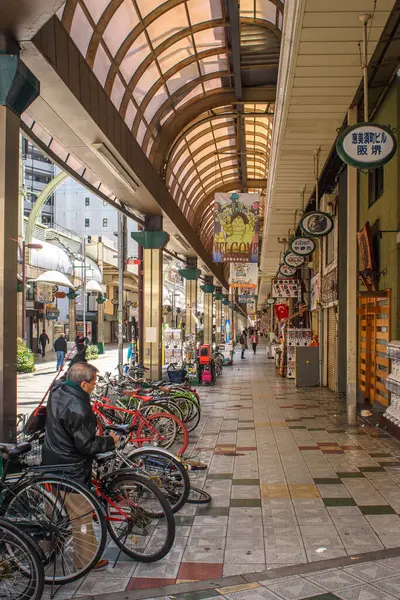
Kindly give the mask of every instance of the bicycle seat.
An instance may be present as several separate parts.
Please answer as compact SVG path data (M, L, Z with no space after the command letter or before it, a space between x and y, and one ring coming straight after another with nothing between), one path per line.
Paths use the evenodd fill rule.
M115 458L116 454L113 450L108 452L98 453L93 455L94 460L100 465L105 463Z
M166 393L170 393L173 387L165 385L161 385L157 388L161 391Z
M120 433L126 435L130 433L133 429L131 425L129 424L122 425L114 424L109 424L111 425L107 425L103 428L106 430L115 431L113 432Z
M27 453L32 449L32 445L28 442L21 442L16 444L10 443L0 443L0 453L4 455L8 458L15 458L23 455Z

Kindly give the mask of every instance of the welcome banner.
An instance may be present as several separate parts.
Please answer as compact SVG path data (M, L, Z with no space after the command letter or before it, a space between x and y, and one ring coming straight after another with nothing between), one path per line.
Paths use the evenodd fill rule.
M214 227L213 258L214 262L235 261L258 263L259 223L259 213L260 203L258 194L242 193L225 194L217 192L215 196L214 211Z

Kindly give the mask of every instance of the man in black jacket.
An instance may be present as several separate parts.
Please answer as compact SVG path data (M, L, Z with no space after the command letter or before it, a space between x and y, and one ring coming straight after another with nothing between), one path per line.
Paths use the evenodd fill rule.
M96 435L97 429L96 418L92 410L90 402L90 395L95 385L97 377L97 368L88 363L76 363L68 370L66 381L57 381L51 391L47 406L46 430L44 443L42 465L53 465L74 464L72 479L90 489L93 454L114 450L116 436L101 437ZM96 547L91 512L86 502L78 504L75 494L69 494L65 501L68 512L76 530L74 537L75 563L76 568L82 568L90 559ZM107 561L102 560L97 564L97 569L103 568L107 565ZM84 540L81 531L85 531Z
M56 352L57 362L56 369L57 371L61 369L62 368L64 363L65 355L67 352L67 342L65 338L65 335L62 333L56 340L54 343L54 348Z
M50 343L49 337L48 336L44 328L40 336L39 337L39 343L41 347L41 349L42 357L46 357L45 356L46 345Z

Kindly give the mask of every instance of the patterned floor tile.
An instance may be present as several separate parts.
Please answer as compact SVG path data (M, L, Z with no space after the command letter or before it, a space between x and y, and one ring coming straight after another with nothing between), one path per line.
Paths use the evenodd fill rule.
M359 586L336 592L336 595L342 600L395 600L396 597L382 590L378 590L378 589L369 585L365 585L359 587Z
M178 579L183 580L190 580L194 581L199 580L205 580L214 578L218 578L222 577L223 565L222 563L213 563L187 562L183 562L180 566L178 574Z
M334 592L358 585L360 585L360 581L366 581L365 579L361 579L347 572L340 570L333 570L331 571L324 571L323 573L311 575L309 574L305 575L306 579L328 591Z
M323 590L321 587L314 584L301 578L297 578L280 583L264 583L268 589L272 591L285 600L300 600L320 594Z

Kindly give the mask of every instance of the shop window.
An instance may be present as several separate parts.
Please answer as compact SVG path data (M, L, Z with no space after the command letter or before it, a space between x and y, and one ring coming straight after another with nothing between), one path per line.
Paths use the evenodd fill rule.
M325 266L327 266L333 262L334 258L334 229L332 232L325 237Z
M85 227L88 227L86 228L90 227L90 220L91 219L87 218L85 220Z
M90 206L90 199L89 197L85 197L85 206Z
M369 207L373 205L382 195L384 190L384 168L383 166L376 169L371 169L368 173L368 203Z
M108 226L108 220L107 218L103 218L103 228L107 228Z

